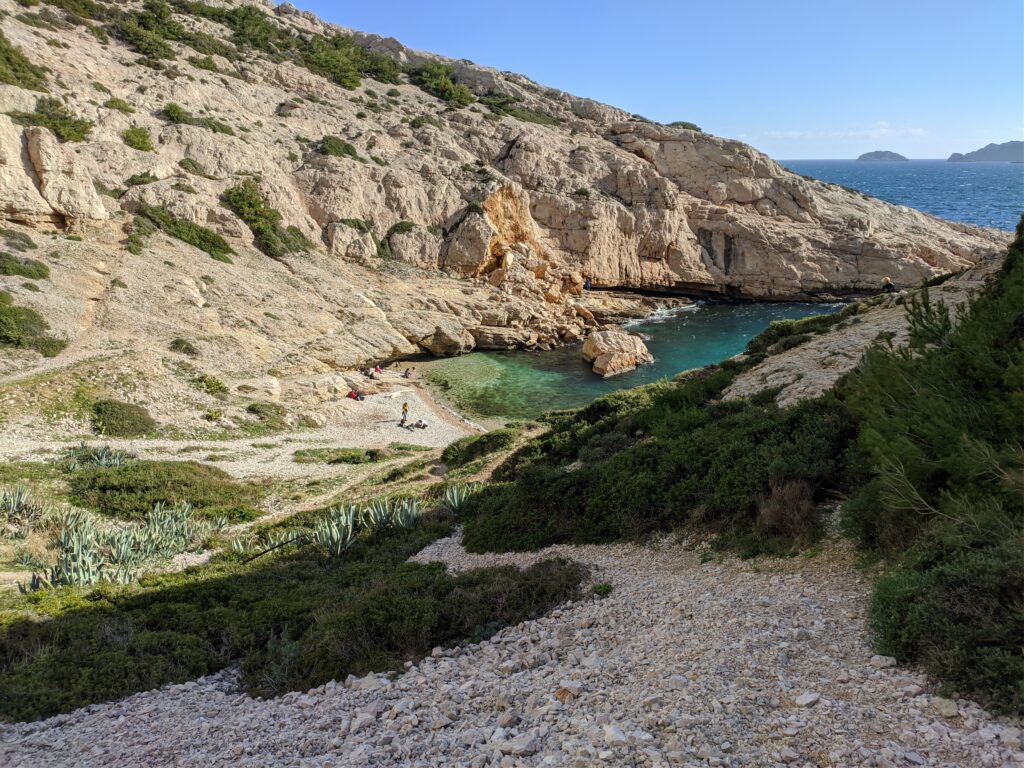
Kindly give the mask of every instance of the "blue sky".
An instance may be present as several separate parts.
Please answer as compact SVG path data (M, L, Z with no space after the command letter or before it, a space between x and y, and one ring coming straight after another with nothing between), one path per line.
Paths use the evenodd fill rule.
M396 38L410 47L525 74L540 83L609 103L660 121L689 120L718 135L740 139L780 159L853 157L876 148L896 151L913 158L935 158L997 142L1024 138L1024 3L1019 0L734 0L722 3L657 0L562 2L555 0L520 0L515 3L451 0L440 3L406 0L364 0L344 2L292 0L294 4L341 25Z

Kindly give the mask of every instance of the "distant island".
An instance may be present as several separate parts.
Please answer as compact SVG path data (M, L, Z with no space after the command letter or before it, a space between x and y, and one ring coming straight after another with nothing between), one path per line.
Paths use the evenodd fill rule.
M860 155L856 161L871 162L882 162L907 161L909 159L895 152L887 151L873 151Z
M1000 144L991 143L984 147L966 154L954 153L948 158L948 162L1024 162L1024 141L1010 141Z

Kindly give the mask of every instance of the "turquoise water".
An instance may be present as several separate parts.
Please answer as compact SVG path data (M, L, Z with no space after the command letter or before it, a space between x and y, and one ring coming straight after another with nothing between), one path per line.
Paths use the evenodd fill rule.
M597 377L582 358L580 345L543 352L481 352L429 363L428 378L444 390L443 397L459 409L477 416L497 418L534 418L545 411L583 406L603 394L673 376L682 371L718 362L741 352L748 341L774 320L801 317L835 311L841 304L773 303L722 304L702 303L677 313L631 325L629 329L643 334L656 362L606 381Z
M581 358L579 346L544 352L478 353L428 364L431 380L447 389L443 396L459 409L486 418L533 418L547 410L583 406L602 394L670 377L682 371L723 360L742 351L747 341L776 319L795 318L835 310L838 305L782 304L708 304L698 305L679 314L633 326L648 337L647 345L657 362L611 380L599 380ZM909 206L954 221L1013 230L1024 208L1024 165L1007 163L950 163L936 159L888 163L863 163L846 160L792 160L783 163L794 172L856 189L890 202Z
M994 162L952 163L941 160L913 160L905 162L860 162L848 160L790 160L781 162L792 171L825 181L850 187L892 203L909 206L942 218L960 222L1010 230L1014 229L1024 209L1024 164Z

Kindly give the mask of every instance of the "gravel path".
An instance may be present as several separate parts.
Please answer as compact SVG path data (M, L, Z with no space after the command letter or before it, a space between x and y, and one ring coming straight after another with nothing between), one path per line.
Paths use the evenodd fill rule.
M725 766L1018 766L1024 764L1019 720L995 719L973 704L934 697L924 677L872 655L863 635L863 614L870 583L854 569L852 555L838 543L817 557L774 561L700 563L698 555L681 547L559 547L534 555L468 556L453 538L434 543L419 559L442 558L456 569L503 562L525 563L555 553L591 564L594 582L611 582L615 591L605 599L586 597L541 619L505 629L488 642L449 651L437 650L393 681L373 675L263 702L238 693L233 671L32 724L1 726L0 763L5 766L309 766Z

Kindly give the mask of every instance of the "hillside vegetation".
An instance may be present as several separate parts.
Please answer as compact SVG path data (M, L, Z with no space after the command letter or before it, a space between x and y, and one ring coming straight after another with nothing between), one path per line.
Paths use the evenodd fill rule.
M770 391L749 401L723 403L715 399L735 376L739 365L714 366L678 381L610 395L577 412L549 416L550 432L516 452L494 475L499 481L469 500L464 541L472 551L507 551L565 543L590 543L634 539L686 525L719 533L719 545L739 546L741 553L784 552L814 536L821 502L851 494L843 509L844 521L866 550L884 556L890 570L877 584L870 625L879 650L903 661L921 663L952 691L972 694L1007 712L1024 709L1024 487L1024 241L1020 227L998 278L953 321L943 304L931 302L927 288L908 297L911 344L897 350L880 342L834 393L781 410L774 405ZM749 348L768 348L780 332L772 328Z

